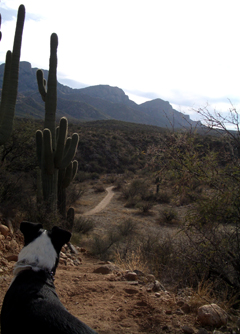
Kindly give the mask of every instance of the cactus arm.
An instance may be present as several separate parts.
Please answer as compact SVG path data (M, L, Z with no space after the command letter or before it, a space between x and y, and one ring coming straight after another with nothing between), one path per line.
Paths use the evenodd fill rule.
M78 134L76 133L75 132L72 136L72 138L70 146L66 154L63 159L61 164L61 168L66 168L74 157L77 149L79 138Z
M64 157L66 155L71 145L72 138L70 137L68 137L66 141L66 143L64 151Z
M73 164L71 161L70 163L66 169L65 174L65 176L62 182L62 186L63 188L67 188L71 182L72 181L73 169Z
M78 162L79 161L75 160L73 162L73 167L72 180L74 179L77 173L78 169Z
M43 71L41 70L37 70L36 74L38 86L39 92L41 96L43 101L45 102L47 93L46 88L46 81L43 76Z
M56 169L57 168L60 168L64 152L65 145L66 141L67 131L68 123L66 118L64 116L60 121L60 125L57 129L57 144L55 156L54 160Z

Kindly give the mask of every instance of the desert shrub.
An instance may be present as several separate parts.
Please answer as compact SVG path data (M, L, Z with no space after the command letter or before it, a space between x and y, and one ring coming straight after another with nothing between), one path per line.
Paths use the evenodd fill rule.
M67 192L67 207L68 207L72 206L75 202L81 198L84 193L84 187L82 186L78 186L80 185L75 182L71 182L69 186L68 186L66 190Z
M91 179L91 173L79 170L75 178L75 180L79 182L83 182L87 180Z
M95 185L93 188L96 193L106 192L105 191L105 186L104 188L103 184L99 183L100 184Z
M135 208L137 204L138 204L141 199L139 198L135 197L133 198L129 198L125 204L124 206L128 208Z
M125 199L135 198L136 197L143 198L148 192L148 187L147 183L143 180L139 179L135 179L137 180L134 180L128 185L122 188L122 193Z
M118 225L117 228L121 236L125 237L130 236L137 233L137 231L138 227L136 222L131 219L126 219L128 220L125 220Z
M171 285L175 278L176 285L178 281L178 275L176 265L177 260L178 260L176 256L177 252L177 240L176 236L168 233L160 234L150 234L143 237L140 244L140 248L142 256L143 262L148 264L149 271L153 273L157 278L161 278L161 281L165 283L171 283Z
M26 198L30 196L32 192L31 186L27 184L30 182L30 178L26 177L25 173L21 172L12 173L6 170L4 164L0 168L0 210L4 217L9 218L9 217L14 218L17 212L22 210L25 205Z
M171 200L171 193L169 191L165 190L160 190L159 192L155 194L155 200L157 203L164 204L164 203L169 204Z
M139 210L141 212L144 214L150 213L149 212L152 208L154 204L153 202L147 201L141 201L141 202L136 205L136 206Z
M74 225L73 227L73 231L74 233L83 234L87 234L94 229L95 225L94 221L90 218L88 218L80 216L79 218L75 219Z
M91 245L91 251L94 255L98 255L101 258L107 260L112 259L117 249L123 251L121 252L125 254L127 251L132 250L133 244L135 244L135 240L138 234L138 228L137 223L129 219L123 221L120 223L111 227L106 234L102 235L95 235Z
M178 215L176 210L172 208L167 208L161 211L160 211L158 219L157 220L159 224L164 223L166 224L176 222L178 221Z
M107 234L103 236L97 235L94 236L91 246L91 252L96 256L98 256L103 260L111 259L111 256L114 251L114 250L113 246L117 246L121 240L122 238L119 232L114 229L111 229Z

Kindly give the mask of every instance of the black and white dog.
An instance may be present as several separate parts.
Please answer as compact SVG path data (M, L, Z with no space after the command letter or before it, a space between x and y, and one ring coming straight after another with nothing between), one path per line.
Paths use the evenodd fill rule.
M14 278L5 296L1 313L1 334L13 334L17 333L30 334L81 334L96 334L96 332L68 312L61 303L56 293L53 279L59 260L59 254L63 245L70 241L71 233L54 226L50 232L43 229L41 224L21 222L20 229L24 236L25 245L19 254L18 261L14 270Z

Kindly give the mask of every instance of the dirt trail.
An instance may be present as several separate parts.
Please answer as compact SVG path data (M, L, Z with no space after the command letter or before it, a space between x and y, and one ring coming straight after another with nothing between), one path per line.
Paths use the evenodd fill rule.
M91 210L84 213L83 215L86 216L93 215L100 212L101 211L109 204L111 200L114 195L113 188L115 187L113 186L106 188L107 194L104 198L96 207Z
M127 272L118 268L110 263L102 262L95 258L87 251L83 248L79 248L77 255L71 254L68 249L68 256L62 253L59 266L57 270L55 283L57 293L64 306L74 315L86 323L100 334L168 334L197 333L200 326L196 319L196 314L190 310L185 312L181 309L181 305L187 305L189 299L188 295L184 293L180 295L162 290L158 291L155 290L151 274L149 278L140 276L132 279L126 279ZM22 236L20 239L15 236L7 235L6 238L0 233L0 309L5 294L12 279L12 273L15 262L11 262L10 255L17 255L22 246ZM95 208L84 213L85 216L97 214L108 205L114 196L113 186L106 188L107 194L99 203ZM187 326L188 331L183 331L183 326ZM115 213L106 212L108 216ZM94 195L93 204L96 199Z

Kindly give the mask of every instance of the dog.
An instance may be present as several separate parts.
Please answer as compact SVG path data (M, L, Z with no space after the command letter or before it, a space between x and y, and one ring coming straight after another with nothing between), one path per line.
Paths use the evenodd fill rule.
M64 244L68 243L71 237L71 233L55 226L51 231L44 230L42 225L37 223L21 222L20 229L24 236L24 246L19 254L17 262L13 272L14 276L13 280L5 296L2 307L1 314L1 334L13 334L17 333L30 334L97 334L95 331L68 312L59 299L54 287L54 276L59 260L59 256L61 249Z

